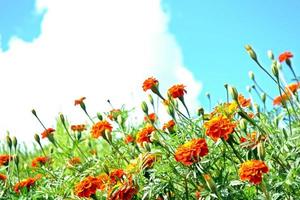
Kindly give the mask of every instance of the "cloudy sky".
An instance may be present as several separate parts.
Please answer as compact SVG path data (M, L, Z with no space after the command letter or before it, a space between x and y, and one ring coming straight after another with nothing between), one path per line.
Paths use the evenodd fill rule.
M276 55L288 49L295 54L294 63L299 63L298 55L300 55L299 45L300 3L295 0L276 2L270 0L262 2L258 0L246 2L221 0L219 1L175 0L8 0L0 0L0 86L1 90L0 107L0 138L3 138L8 130L22 140L31 142L33 133L40 133L42 129L31 114L30 109L35 108L44 122L49 127L55 127L55 119L60 111L66 114L72 123L83 123L86 119L82 112L72 104L75 98L86 96L88 109L92 114L110 110L105 100L110 99L116 108L124 104L129 108L138 105L146 96L141 87L143 80L151 75L159 79L162 92L175 83L186 84L188 93L186 97L187 103L192 110L199 105L207 106L205 92L210 92L214 103L225 98L224 83L236 85L240 91L246 92L245 86L251 83L247 75L249 70L254 71L263 86L269 90L272 95L276 95L276 90L247 56L243 48L245 44L252 44L268 69L270 63L266 57L266 51L272 49ZM299 71L298 65L295 71Z

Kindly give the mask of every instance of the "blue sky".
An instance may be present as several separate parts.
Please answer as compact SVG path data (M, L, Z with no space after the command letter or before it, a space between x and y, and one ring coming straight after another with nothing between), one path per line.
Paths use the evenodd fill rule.
M294 60L295 64L299 60L296 56L300 54L299 46L300 2L296 0L278 1L267 0L263 1L258 0L246 1L232 0L205 1L193 0L186 1L178 0L163 0L162 3L165 10L170 17L169 30L174 36L181 48L185 66L192 71L197 80L201 81L203 85L203 91L199 98L203 105L207 105L205 93L210 92L215 104L217 100L225 98L224 82L237 86L239 91L245 92L245 86L251 83L248 77L248 71L254 71L257 79L263 87L268 89L272 95L276 95L276 89L273 90L272 82L266 79L266 77L250 59L244 49L244 44L251 44L256 51L265 66L269 68L270 63L266 56L266 51L270 49L277 55L281 52L288 50L292 51L296 55ZM1 49L4 51L9 51L9 42L12 37L18 37L28 42L31 42L40 35L41 25L45 12L37 13L35 9L35 0L0 0L0 33L2 37ZM299 69L297 65L295 70L299 72Z

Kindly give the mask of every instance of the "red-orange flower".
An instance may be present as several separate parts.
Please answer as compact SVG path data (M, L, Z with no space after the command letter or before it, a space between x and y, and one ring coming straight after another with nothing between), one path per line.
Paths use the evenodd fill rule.
M184 96L184 93L187 93L185 89L184 90L185 86L182 84L178 84L176 85L175 85L168 89L168 93L174 98L179 98Z
M142 87L144 91L146 91L150 89L153 90L155 90L155 87L157 87L159 83L158 80L154 79L156 78L150 77L143 82L143 86Z
M82 97L80 98L75 100L75 101L74 105L77 106L75 105L80 105L85 102L83 102L86 98L87 97Z
M145 122L150 121L152 123L154 123L157 119L157 117L155 113L153 113L149 114L149 115L144 117L144 121L147 121Z
M227 140L229 138L229 134L233 133L235 126L236 128L236 123L232 122L231 120L226 117L221 115L216 115L218 116L213 116L210 120L204 123L204 127L206 128L206 135L210 137L215 141L216 141L220 138L222 138L225 140Z
M287 93L293 92L291 93L296 93L297 91L300 87L300 82L296 83L289 84L288 87L287 85L285 89Z
M279 55L279 61L282 62L287 60L288 59L292 58L293 56L294 55L290 52L285 52Z
M208 147L206 142L205 139L200 138L198 139L193 139L182 145L178 147L175 153L175 158L177 162L181 162L183 164L187 166L192 165L192 164L197 162L200 161L201 157L202 157L208 154Z
M95 194L97 189L99 189L103 188L103 181L97 177L89 176L87 177L76 185L74 190L75 194L79 197L89 197L94 194Z
M111 132L112 130L112 125L108 122L105 120L101 121L99 121L99 122L93 125L91 132L93 138L97 138L101 136L105 133L105 131Z
M11 156L6 154L4 155L0 155L0 166L4 165L8 165L8 163L14 158Z
M43 139L44 138L51 136L49 135L54 133L53 132L56 130L52 128L49 128L45 130L41 133Z
M147 143L151 142L150 139L151 134L155 131L154 127L150 125L147 126L142 129L142 130L137 133L136 138L136 142L142 144L143 142L147 142Z
M134 142L134 140L133 136L129 135L127 135L124 139L124 141L126 144Z
M124 177L122 176L125 176L126 175L123 169L116 169L112 170L109 174L110 182L110 184L114 185Z
M131 200L138 192L138 188L131 183L131 181L129 182L120 183L113 188L109 190L107 199L110 200Z
M86 130L86 125L84 124L79 124L77 125L71 125L71 130L74 131L82 132L82 131Z
M35 182L40 178L41 178L41 176L37 176L34 178L28 178L15 184L13 190L17 193L19 193L21 189L26 187L28 191L33 185L34 187Z
M50 158L45 156L41 157L36 157L36 158L32 160L31 166L33 167L37 167L41 165L45 165L46 163L50 161Z
M7 178L6 175L0 173L0 180L4 182Z
M251 103L251 99L245 99L243 95L239 94L238 99L239 104L243 107L249 107Z
M175 125L175 121L173 120L171 120L169 121L164 124L162 129L165 130L167 129L171 134L174 130L173 129Z
M288 100L289 97L285 94L283 94L280 96L275 97L273 101L273 105L280 105L287 100Z
M247 180L252 183L255 184L260 184L262 180L262 175L263 173L267 173L269 170L265 163L263 161L257 160L250 160L243 163L242 164L239 170L239 174L242 181Z

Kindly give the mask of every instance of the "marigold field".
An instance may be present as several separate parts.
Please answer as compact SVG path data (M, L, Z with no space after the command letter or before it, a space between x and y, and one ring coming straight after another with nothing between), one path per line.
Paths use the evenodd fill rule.
M32 135L35 146L30 150L23 147L13 135L7 135L6 140L0 142L0 199L95 199L120 200L143 199L159 200L176 199L264 199L273 200L280 199L295 200L300 198L300 110L299 93L300 83L292 63L293 53L284 51L277 59L272 52L268 52L270 68L263 66L251 46L245 45L246 50L250 57L273 83L274 89L278 91L278 96L270 96L251 71L249 75L253 85L248 88L248 94L240 94L235 87L225 84L224 89L227 93L226 101L208 109L188 110L192 106L185 103L186 94L189 89L182 82L172 86L166 91L160 91L159 84L165 84L154 77L146 78L141 85L141 92L145 92L147 98L137 109L141 109L144 115L139 124L132 124L129 119L132 112L123 107L97 113L89 110L84 97L75 100L75 106L85 114L90 123L84 124L70 124L63 114L59 114L56 127L48 127L46 122L39 118L39 111L32 110L33 120L38 120L44 130L39 134ZM169 120L161 120L157 113L158 105L169 116ZM283 77L282 68L289 68L293 77Z

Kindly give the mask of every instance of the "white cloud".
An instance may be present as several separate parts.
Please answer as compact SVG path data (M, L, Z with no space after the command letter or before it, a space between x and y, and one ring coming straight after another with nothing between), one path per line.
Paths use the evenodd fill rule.
M87 120L79 108L74 107L73 102L77 97L86 96L87 110L92 114L110 109L105 100L109 99L117 107L125 103L129 107L140 105L140 101L146 97L141 88L142 81L149 76L154 76L158 78L163 92L172 85L179 82L187 85L188 94L187 98L189 103L195 108L197 104L197 97L201 88L192 75L183 65L183 60L181 50L173 36L168 31L168 17L163 11L159 0L39 0L37 5L40 9L47 8L48 10L43 20L41 36L32 43L26 43L16 38L11 41L10 50L4 53L0 51L0 85L1 89L0 110L0 135L2 139L7 129L20 139L26 141L32 141L33 133L39 133L43 130L31 114L30 110L34 107L47 127L55 127L55 119L59 112L64 112L73 123L79 123Z

